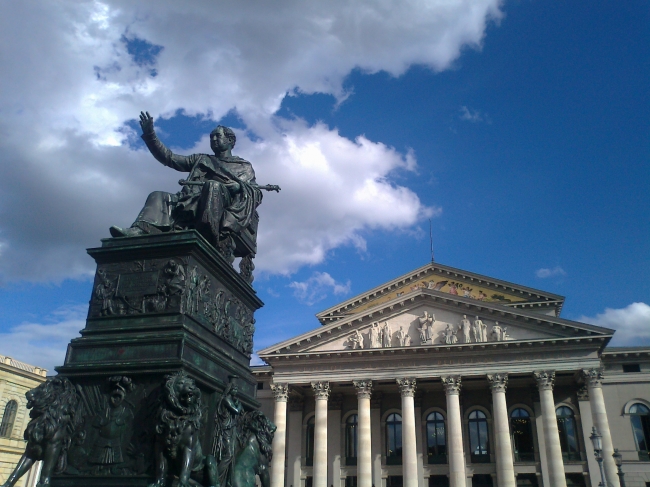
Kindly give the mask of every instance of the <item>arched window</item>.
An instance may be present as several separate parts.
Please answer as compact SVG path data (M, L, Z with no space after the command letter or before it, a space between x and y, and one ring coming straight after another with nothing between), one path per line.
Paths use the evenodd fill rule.
M392 465L400 465L402 462L402 418L400 414L392 413L387 417L386 424L386 450L387 464Z
M489 440L487 419L485 414L479 410L475 410L470 413L469 418L470 445L471 459L472 463L489 463Z
M315 416L313 416L307 421L306 436L306 450L305 461L307 466L313 466L314 448L315 420Z
M10 437L13 429L14 424L17 411L17 402L14 400L10 400L6 405L0 426L0 437Z
M531 419L529 413L524 408L515 408L511 414L511 430L513 441L513 445L515 461L524 462L534 461L534 445Z
M447 458L446 439L444 417L438 412L431 412L426 418L427 446L428 463L431 464L447 463Z
M646 461L650 460L650 410L645 404L637 403L631 406L629 410L632 427L637 447L638 454L641 461Z
M570 407L562 406L556 409L556 413L559 433L562 453L565 460L580 460L580 456L578 446L576 425L573 411Z
M358 414L352 414L347 418L345 428L346 465L357 465L358 425Z

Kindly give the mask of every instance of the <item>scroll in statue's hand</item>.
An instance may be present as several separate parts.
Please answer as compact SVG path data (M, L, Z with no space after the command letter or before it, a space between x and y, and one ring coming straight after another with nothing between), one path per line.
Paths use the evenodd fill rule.
M154 120L152 116L147 112L141 112L140 117L140 125L142 129L144 135L149 135L154 133Z

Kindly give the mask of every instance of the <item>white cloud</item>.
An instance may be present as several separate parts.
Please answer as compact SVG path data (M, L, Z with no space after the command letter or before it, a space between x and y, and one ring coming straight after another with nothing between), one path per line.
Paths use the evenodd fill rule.
M54 367L63 365L67 346L70 340L78 335L79 331L85 327L85 319L88 309L87 305L61 307L52 313L44 323L34 323L26 322L11 328L8 332L0 333L0 343L2 343L2 353L20 361L47 369L49 375L55 374Z
M326 298L330 291L336 295L346 294L350 292L351 284L349 280L344 284L339 283L328 273L314 272L310 278L303 282L294 281L288 285L294 289L294 296L300 301L310 306Z
M541 268L537 270L535 274L539 278L545 278L561 276L565 276L566 272L559 266L552 268Z
M491 120L487 114L483 113L478 110L471 109L466 106L461 106L460 111L460 119L466 121L474 123L482 122L491 123Z
M0 151L0 192L3 204L0 213L0 276L4 279L52 280L89 275L94 267L82 248L97 245L111 224L129 225L149 191L156 189L175 190L178 175L159 166L148 153L130 150L123 142L132 134L123 124L146 108L155 116L177 113L198 114L217 120L233 109L260 139L238 141L239 154L252 160L262 182L284 184L281 195L269 195L264 201L258 268L272 272L290 272L302 265L320 262L329 250L342 244L364 245L362 231L381 228L404 229L436 211L423 207L416 194L390 180L395 170L414 170L416 158L359 136L354 142L323 126L307 127L302 122L279 120L275 114L285 96L295 92L332 94L342 100L347 95L342 87L344 79L355 67L369 73L383 70L397 77L416 63L438 70L449 68L465 46L480 47L487 22L501 19L500 0L412 1L223 2L218 5L208 0L151 2L70 0L56 3L8 2L0 19ZM123 38L142 39L163 48L152 66L133 61Z
M622 309L616 309L606 308L604 312L593 317L581 316L578 321L582 321L588 323L617 330L610 344L612 346L635 346L650 345L650 305L640 302L635 302Z

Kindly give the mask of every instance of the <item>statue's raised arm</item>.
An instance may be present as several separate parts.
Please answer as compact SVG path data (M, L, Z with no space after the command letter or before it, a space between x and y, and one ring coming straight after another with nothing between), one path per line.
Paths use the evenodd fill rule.
M257 208L262 200L262 190L279 192L280 188L276 185L257 185L252 165L247 161L231 154L237 138L231 128L219 126L210 133L210 145L214 155L204 154L178 155L169 150L156 136L153 117L147 112L140 112L140 124L143 133L142 137L153 156L164 165L188 173L187 177L180 180L181 190L175 194L159 191L151 193L135 221L129 228L111 227L110 232L113 237L130 237L192 229L196 229L209 241L231 262L236 257L242 257L246 266L252 266L251 259L255 256L258 219Z

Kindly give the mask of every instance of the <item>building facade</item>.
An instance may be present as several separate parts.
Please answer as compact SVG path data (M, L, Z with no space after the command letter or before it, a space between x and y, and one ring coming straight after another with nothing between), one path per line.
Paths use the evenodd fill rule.
M534 486L545 487L598 486L602 478L590 438L593 428L602 436L603 473L609 486L620 487L614 449L622 454L622 470L626 487L649 487L650 479L650 348L606 348L614 330L560 318L564 297L432 263L317 314L321 327L258 352L267 365L253 368L258 379L258 397L264 412L277 423L271 470L271 487L433 487Z
M26 442L23 438L23 433L30 419L25 394L28 391L36 387L46 380L47 370L18 361L8 356L0 355L0 482L4 483L16 466L26 447ZM36 485L37 475L40 462L26 475L15 484L20 487L31 487Z

